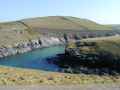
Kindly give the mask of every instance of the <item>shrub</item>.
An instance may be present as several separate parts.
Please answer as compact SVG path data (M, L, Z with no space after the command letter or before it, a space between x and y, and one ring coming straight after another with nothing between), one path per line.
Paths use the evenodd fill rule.
M77 47L75 43L71 42L69 42L67 46L67 48L76 48Z

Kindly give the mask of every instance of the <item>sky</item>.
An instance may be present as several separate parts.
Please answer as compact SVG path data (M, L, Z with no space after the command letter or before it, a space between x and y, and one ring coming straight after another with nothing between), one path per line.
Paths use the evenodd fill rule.
M7 21L19 20L21 19L34 17L51 16L72 16L76 17L89 19L101 24L120 24L120 0L0 0L0 22Z

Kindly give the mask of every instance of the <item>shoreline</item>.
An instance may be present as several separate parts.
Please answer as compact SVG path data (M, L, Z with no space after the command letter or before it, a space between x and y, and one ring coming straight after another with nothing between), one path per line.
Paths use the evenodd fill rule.
M0 58L2 58L6 57L20 54L32 51L37 49L44 48L57 45L64 45L65 42L63 38L53 37L41 37L40 39L36 39L28 41L29 42L18 43L15 45L14 46L10 45L8 46L10 47L0 47Z

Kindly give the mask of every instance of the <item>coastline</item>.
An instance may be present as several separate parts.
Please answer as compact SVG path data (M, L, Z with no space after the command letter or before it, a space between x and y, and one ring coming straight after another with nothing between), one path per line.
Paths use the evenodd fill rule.
M23 53L31 51L35 49L48 47L56 45L63 45L65 42L66 41L62 38L54 37L50 37L42 36L38 39L29 40L28 42L18 43L17 43L12 46L13 45L8 45L8 47L3 47L5 46L1 47L0 48L0 58L1 58L14 55Z

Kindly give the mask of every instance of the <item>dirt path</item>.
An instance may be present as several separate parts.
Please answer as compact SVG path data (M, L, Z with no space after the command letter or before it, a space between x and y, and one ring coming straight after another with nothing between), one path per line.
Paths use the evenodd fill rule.
M63 85L65 86L2 86L1 85L0 90L120 90L120 85L75 85L67 86Z

